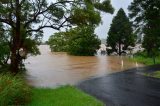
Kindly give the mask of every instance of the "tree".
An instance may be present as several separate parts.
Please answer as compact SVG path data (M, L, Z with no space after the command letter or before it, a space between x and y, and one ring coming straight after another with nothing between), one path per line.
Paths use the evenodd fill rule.
M94 34L94 29L96 29L91 26L84 26L82 27L78 27L70 30L71 38L69 39L68 46L68 53L72 55L85 56L92 56L96 54L96 50L99 49L99 45L101 44L100 38L99 40L96 34Z
M6 30L10 30L11 32L10 34L9 47L11 55L10 57L11 63L10 68L11 72L16 73L20 72L19 71L19 67L22 62L22 58L19 52L20 52L21 49L23 52L30 53L27 51L31 51L34 52L38 50L36 46L37 42L38 41L34 41L39 39L39 34L41 38L41 36L43 32L42 29L45 28L50 28L58 30L63 27L71 26L73 24L75 25L79 23L88 24L92 16L93 15L89 15L83 14L81 15L83 16L80 22L75 20L79 18L74 18L76 14L84 10L85 10L86 6L88 8L96 8L99 10L107 12L113 12L113 9L111 5L109 0L105 0L104 2L100 3L99 0L93 0L95 1L89 0L58 0L51 3L47 3L47 0L1 0L0 3L0 22L4 24L6 24ZM78 11L77 8L81 8Z
M48 41L48 45L49 43L52 52L67 52L68 48L68 44L70 37L71 36L66 33L68 32L60 32L56 33L54 35L50 36L49 40Z
M66 52L72 55L87 56L92 56L96 54L96 50L98 49L100 44L100 40L98 39L97 35L94 34L94 29L96 29L91 26L80 26L82 27L78 27L70 29L69 31L56 33L49 38L49 43L50 47L53 52Z
M123 45L123 49L125 50L129 47L127 46L134 45L135 39L135 37L133 33L132 26L131 22L130 22L128 17L126 15L123 9L121 8L118 12L116 16L113 19L110 29L108 33L107 41L107 45L112 47L112 52L118 52L119 55L121 55L122 51L121 52L122 48L122 44Z
M155 57L158 53L160 46L160 41L159 43L160 37L160 30L159 32L160 24L160 1L158 0L134 0L128 8L130 12L130 18L133 19L134 24L135 28L136 31L140 33L138 34L144 35L143 42L143 47L147 50L148 56Z

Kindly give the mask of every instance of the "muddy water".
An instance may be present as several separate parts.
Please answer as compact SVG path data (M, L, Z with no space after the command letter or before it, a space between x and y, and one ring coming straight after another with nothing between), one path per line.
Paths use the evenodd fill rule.
M135 67L138 67L142 65L135 63L131 62L125 57L111 56L113 57L107 56L72 56L68 55L65 53L51 53L48 45L42 45L39 47L42 54L34 57L29 57L25 62L27 70L28 68L27 75L27 79L29 83L33 86L38 87L55 87L61 85L71 84L75 84L81 81L85 80L89 78L96 77L104 76L104 75L116 72Z

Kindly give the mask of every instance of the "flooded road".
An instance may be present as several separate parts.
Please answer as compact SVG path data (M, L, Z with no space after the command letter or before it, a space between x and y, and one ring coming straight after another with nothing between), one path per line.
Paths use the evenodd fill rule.
M25 61L25 64L28 71L26 72L27 74L27 79L29 83L33 86L38 87L55 87L61 85L71 84L75 84L81 81L85 80L89 78L96 77L104 76L108 74L128 69L130 68L142 66L142 65L132 62L129 61L126 57L110 56L72 56L68 55L65 53L51 53L48 45L41 45L40 47L41 55L30 57Z

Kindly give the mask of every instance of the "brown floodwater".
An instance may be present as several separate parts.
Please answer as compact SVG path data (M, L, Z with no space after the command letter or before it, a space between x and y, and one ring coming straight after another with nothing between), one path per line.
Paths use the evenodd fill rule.
M133 62L129 61L127 57L111 56L72 56L68 55L65 53L60 53L50 52L49 46L45 45L40 45L39 48L41 52L41 55L36 56L32 56L30 57L25 61L26 67L28 71L26 72L27 76L28 77L26 77L30 85L37 87L55 87L61 85L66 85L70 84L71 85L90 78L103 76L108 74L117 72L125 70L130 68L142 66L142 65L135 62Z

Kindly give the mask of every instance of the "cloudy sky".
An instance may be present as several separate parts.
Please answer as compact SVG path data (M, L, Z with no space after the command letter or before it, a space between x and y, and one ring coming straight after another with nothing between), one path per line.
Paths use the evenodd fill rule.
M129 4L134 0L111 0L111 3L115 10L114 14L113 15L104 13L101 14L103 23L98 27L96 28L95 32L99 37L100 39L105 38L107 37L107 33L110 27L110 25L114 16L116 15L117 11L121 8L123 8L125 10L126 14L128 14L128 10L127 9ZM44 36L43 40L45 41L48 40L49 36L53 34L54 32L58 32L52 29L44 29Z

